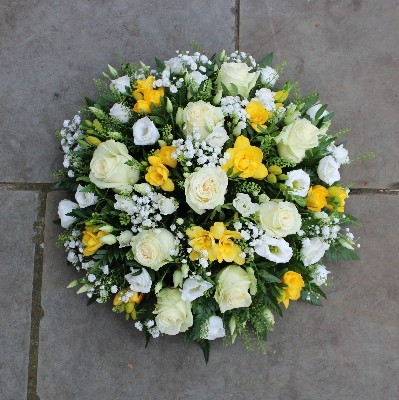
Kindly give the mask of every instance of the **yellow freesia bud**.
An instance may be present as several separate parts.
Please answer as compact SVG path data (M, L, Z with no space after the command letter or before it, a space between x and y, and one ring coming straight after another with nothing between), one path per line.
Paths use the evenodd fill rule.
M289 94L287 91L279 91L274 94L274 98L275 102L279 103L283 103L287 98Z
M330 211L335 210L339 212L344 212L345 201L348 196L344 188L333 186L328 189L327 200L326 208L330 210Z
M108 234L107 233L107 232L100 231L96 232L96 233L90 230L87 229L83 231L83 233L82 242L84 247L83 251L83 255L86 257L93 255L98 249L104 245L104 243L102 243L100 239Z
M145 180L150 184L154 186L160 186L163 190L168 191L174 191L174 185L172 181L169 177L169 170L162 164L156 164L158 165L153 165L149 167L145 176Z
M277 182L277 178L275 174L271 173L269 173L266 178L266 179L268 182L273 184Z
M280 167L276 165L271 165L273 166L269 166L268 169L269 173L271 173L275 175L279 175L283 172L282 171L281 167Z
M92 145L97 147L101 142L101 140L96 137L92 136L87 136L86 139L87 142Z
M133 109L133 111L139 114L147 114L151 113L151 104L144 100L138 100L134 106Z

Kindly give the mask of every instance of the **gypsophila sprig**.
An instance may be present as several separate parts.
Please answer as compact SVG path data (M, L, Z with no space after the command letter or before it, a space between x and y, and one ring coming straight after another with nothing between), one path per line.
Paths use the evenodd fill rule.
M111 65L96 84L100 94L96 100L86 99L87 106L70 120L66 120L57 135L61 142L64 170L56 173L56 187L70 191L75 198L61 200L58 210L60 225L65 229L56 242L67 251L67 260L83 275L68 286L86 294L90 302L105 303L112 298L114 312L123 313L147 339L180 334L200 345L207 360L211 341L225 336L233 342L239 334L248 344L254 336L261 343L274 328L274 314L281 315L291 302L300 299L319 305L329 272L323 264L323 258L333 261L356 258L357 240L345 225L356 223L356 219L344 211L349 192L340 182L340 167L351 162L345 146L336 142L341 134L329 135L332 115L314 94L299 97L297 85L292 82L276 85L283 66L272 68L272 53L258 63L250 54L237 51L229 56L224 52L212 58L200 53L179 52L166 61L156 59L156 67L123 63L120 72Z

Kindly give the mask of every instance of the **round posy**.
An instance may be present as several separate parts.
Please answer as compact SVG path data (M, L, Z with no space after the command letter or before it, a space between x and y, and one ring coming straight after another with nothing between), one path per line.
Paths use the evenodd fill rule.
M239 334L248 337L245 331L252 328L257 339L264 340L275 324L274 314L282 315L283 307L300 298L319 305L329 272L323 265L323 257L333 260L356 258L354 236L341 226L356 220L344 211L349 191L339 183L341 165L349 163L347 150L336 142L338 135L328 134L332 116L314 94L305 98L294 94L294 83L276 84L282 66L272 67L270 55L258 63L250 54L239 52L210 58L204 54L186 52L163 62L158 60L156 69L124 63L120 72L109 66L112 79L98 98L90 101L80 116L65 121L59 133L65 170L58 173L57 187L71 191L77 202L65 199L60 202L58 210L61 226L66 230L59 236L59 244L66 249L68 261L84 275L68 287L80 286L77 293L86 293L90 300L104 303L113 298L113 311L126 314L126 318L135 320L134 326L145 333L147 338L184 333L185 337L199 343L207 356L208 342L225 336L233 342Z

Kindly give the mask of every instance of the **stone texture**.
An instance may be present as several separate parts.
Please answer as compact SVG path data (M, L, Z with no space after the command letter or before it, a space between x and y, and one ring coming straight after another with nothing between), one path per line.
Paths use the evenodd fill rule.
M66 265L64 250L55 248L54 241L60 230L52 222L56 217L57 202L64 197L59 193L51 193L48 199L46 222L45 256L42 301L44 316L41 326L38 386L38 394L41 400L63 399L89 399L120 400L130 398L173 400L238 399L304 400L333 399L396 400L399 396L397 380L399 342L397 334L399 326L398 290L395 278L398 264L394 249L398 247L397 234L399 197L386 195L352 196L348 207L349 211L358 216L363 224L354 233L361 235L361 261L331 265L334 286L327 289L329 299L323 308L299 302L292 304L282 320L278 318L276 330L270 335L267 355L247 351L242 342L226 348L221 340L214 343L209 364L205 366L200 348L192 344L184 346L181 337L163 337L153 341L145 350L143 336L119 315L113 314L110 306L96 304L86 308L84 295L77 296L72 289L66 290L67 284L79 275Z
M2 224L0 235L0 262L1 268L0 291L0 354L0 399L5 400L10 400L26 398L27 388L31 314L32 282L34 266L34 224L36 220L38 203L38 195L33 192L17 192L0 191L0 217Z
M394 82L399 82L399 47L398 34L399 3L395 0L376 1L372 0L333 1L327 0L240 0L240 49L251 53L258 58L270 52L274 52L276 62L288 61L281 83L286 79L299 81L302 94L318 91L322 102L329 105L329 110L335 112L331 131L349 128L351 133L346 137L348 148L352 157L371 151L375 153L375 159L367 162L359 162L343 171L343 180L356 187L398 187L399 166L396 151L399 147L398 123L396 118L398 107L398 94Z
M40 0L36 1L8 0L0 2L0 69L2 73L0 107L1 112L0 131L4 139L0 148L0 169L2 173L0 181L25 182L52 182L52 172L61 167L61 156L58 150L59 143L52 133L61 128L64 119L70 119L84 102L84 97L95 95L93 80L107 69L107 63L118 65L117 54L127 61L153 63L154 57L165 58L173 57L175 49L189 49L189 41L194 40L210 54L223 48L233 51L235 16L234 12L235 0L225 0L222 7L213 7L213 0L201 0L194 2L170 0L159 0L148 2L126 0L108 1L72 0L67 2L60 0ZM209 34L215 31L217 25L217 34ZM32 142L36 148L32 152Z

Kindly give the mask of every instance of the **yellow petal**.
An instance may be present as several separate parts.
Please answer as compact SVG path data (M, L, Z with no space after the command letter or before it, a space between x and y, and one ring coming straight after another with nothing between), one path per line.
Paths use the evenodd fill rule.
M225 226L223 222L215 222L213 226L210 228L210 232L214 238L219 240L222 237L226 230Z
M244 136L240 135L236 140L234 146L234 148L241 148L250 146L250 142L248 138Z
M167 179L166 181L161 187L164 191L168 191L169 192L174 190L174 184L172 180L171 179Z

